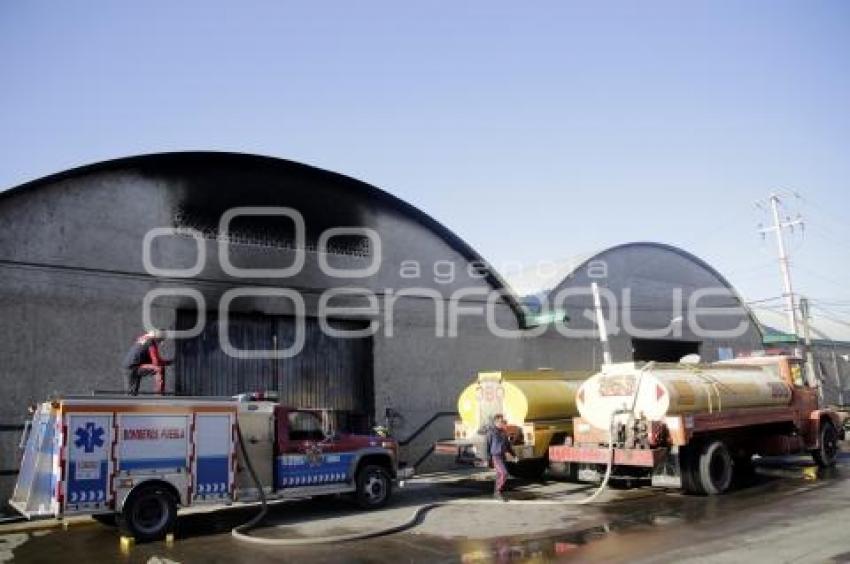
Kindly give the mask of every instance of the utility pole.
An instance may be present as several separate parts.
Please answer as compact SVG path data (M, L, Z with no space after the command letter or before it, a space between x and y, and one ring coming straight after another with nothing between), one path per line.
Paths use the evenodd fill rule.
M790 327L791 334L799 339L795 301L792 287L788 254L786 249L783 230L787 228L793 229L795 225L803 225L803 220L799 217L793 221L789 218L784 221L780 218L779 208L781 201L778 194L772 193L769 199L771 207L773 223L771 227L760 229L761 234L773 231L775 233L778 247L780 267L783 279L784 289L784 296L786 300L786 305L788 312L788 320Z
M807 378L810 386L817 386L819 399L822 405L824 399L822 383L815 373L814 360L811 343L809 316L809 306L808 301L805 297L801 297L799 301L804 338L805 350L806 368Z

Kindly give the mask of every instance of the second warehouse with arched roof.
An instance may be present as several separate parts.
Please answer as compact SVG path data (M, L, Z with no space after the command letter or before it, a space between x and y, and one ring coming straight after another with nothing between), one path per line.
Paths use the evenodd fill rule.
M697 257L677 247L653 242L633 242L619 245L575 259L533 266L508 278L510 284L525 296L524 300L530 319L541 316L547 322L558 321L560 331L549 330L534 348L558 367L565 363L571 368L597 368L602 361L603 348L598 338L591 284L596 282L605 314L611 353L614 361L646 360L675 361L688 354L698 354L706 361L720 360L762 349L760 329L749 310L728 281L712 267ZM562 340L561 350L550 342Z

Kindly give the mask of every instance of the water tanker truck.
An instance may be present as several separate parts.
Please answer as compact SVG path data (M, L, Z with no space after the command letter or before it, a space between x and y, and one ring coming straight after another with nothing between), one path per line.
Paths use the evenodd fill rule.
M803 378L801 359L787 356L765 356L738 359L710 364L625 363L607 365L580 386L575 397L579 415L575 420L572 440L549 448L549 461L577 464L579 479L598 479L611 461L613 477L628 479L650 478L656 483L668 485L672 482L692 494L720 494L728 489L735 474L750 471L753 455L763 456L810 453L821 468L834 465L843 433L838 415L831 410L819 408L817 387Z
M574 417L578 415L575 400L579 385L591 375L591 371L573 371L567 372L542 369L534 371L500 371L479 373L477 379L460 393L457 404L460 417L455 423L453 440L439 441L434 447L438 454L453 455L460 464L486 465L484 428L491 422L493 415L500 413L505 416L510 440L518 460L507 465L510 473L516 477L527 479L539 479L549 466L548 452L550 445L563 443L572 433ZM571 466L559 463L551 466L558 474L569 474Z

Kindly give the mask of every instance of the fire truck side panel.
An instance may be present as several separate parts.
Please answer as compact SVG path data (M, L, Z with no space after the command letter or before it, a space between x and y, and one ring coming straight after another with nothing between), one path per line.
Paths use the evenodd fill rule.
M158 413L155 408L143 414L133 411L116 413L118 438L115 449L116 465L116 497L115 510L120 511L132 491L146 482L156 480L165 482L174 487L181 505L189 505L190 465L189 457L190 447L190 413L173 415Z
M234 489L234 469L235 421L233 415L228 413L195 414L194 429L194 470L193 501L218 501L230 498Z
M235 403L188 398L170 401L116 398L71 398L54 405L53 409L60 414L61 426L58 431L52 475L55 480L53 514L57 516L121 510L129 495L140 486L153 480L171 486L180 505L209 501L224 501L232 498L235 467ZM19 481L24 488L28 479L23 475ZM31 436L29 442L36 444Z
M268 402L241 402L239 406L238 420L244 442L245 449L265 493L269 495L273 492L275 480L274 475L276 439L275 416L276 403ZM237 497L242 500L258 499L258 493L253 479L247 469L247 463L241 449L237 449L238 461L236 479Z
M67 412L64 417L65 434L63 451L64 457L64 504L63 513L69 515L77 513L90 513L108 509L114 498L111 480L113 465L111 453L115 435L114 430L112 413L79 413Z
M117 415L119 432L117 449L118 475L123 476L176 473L187 473L189 468L189 426L191 418L190 414L178 415L146 414L141 415L120 413Z

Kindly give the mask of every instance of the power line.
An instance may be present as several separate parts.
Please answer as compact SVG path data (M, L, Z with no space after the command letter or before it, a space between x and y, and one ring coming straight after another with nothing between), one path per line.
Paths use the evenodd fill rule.
M779 296L759 299L746 301L745 303L748 305L760 304L762 303L780 300L784 298L781 295Z
M848 288L848 281L840 281L824 275L814 270L804 266L798 264L796 266L808 274L826 282L834 284L843 288Z
M826 242L833 244L840 248L845 252L846 252L847 243L843 241L838 237L832 238L835 234L826 230L823 226L813 225L809 224L811 234Z
M841 318L836 316L829 310L824 309L823 307L815 306L815 308L820 312L822 316L835 322L845 326L850 327L850 321Z
M816 208L820 214L827 219L834 222L836 226L840 226L843 230L848 228L847 219L834 215L832 211L816 202L811 199L810 197L806 196L805 197L800 194L795 192L794 195L799 199L809 206Z
M822 304L829 307L840 308L850 308L850 302L843 301L838 301L818 300L812 299L812 303Z

